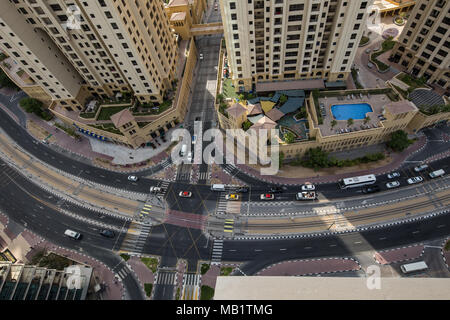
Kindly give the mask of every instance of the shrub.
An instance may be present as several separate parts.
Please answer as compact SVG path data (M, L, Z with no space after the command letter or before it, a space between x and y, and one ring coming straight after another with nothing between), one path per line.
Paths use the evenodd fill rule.
M202 285L201 288L200 300L210 300L213 298L214 294L214 289L208 286L204 285Z
M210 266L209 264L202 264L201 267L201 275L207 274L205 273L209 270Z

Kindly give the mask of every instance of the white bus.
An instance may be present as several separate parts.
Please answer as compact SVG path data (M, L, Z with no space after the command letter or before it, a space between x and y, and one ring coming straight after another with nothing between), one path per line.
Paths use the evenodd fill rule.
M376 176L372 174L373 175L369 175L354 177L344 179L339 182L340 188L343 189L358 187L369 185L376 183Z
M419 261L419 262L412 263L401 265L401 267L400 267L403 273L405 273L405 274L417 271L422 271L428 269L428 268L427 264L423 261Z

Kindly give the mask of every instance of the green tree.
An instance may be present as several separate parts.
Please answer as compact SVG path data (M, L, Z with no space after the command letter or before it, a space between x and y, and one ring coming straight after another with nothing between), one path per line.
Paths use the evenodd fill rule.
M284 104L288 99L288 97L286 95L282 94L279 100L280 104Z
M330 124L331 124L331 127L333 127L337 125L337 121L333 119Z
M218 94L217 96L217 100L219 104L224 102L224 95L222 94Z
M12 81L2 69L0 69L0 85L4 87L15 89L18 89L17 85Z
M290 144L294 142L295 140L295 136L292 132L288 132L284 134L284 139L286 143Z
M244 122L243 121L242 127L244 131L246 131L254 124L248 120Z
M354 120L351 118L350 117L347 121L347 126L350 126L354 124Z
M407 133L402 130L398 130L398 131L393 132L389 141L387 142L387 146L391 148L393 150L397 152L400 152L406 149L412 142L412 141L408 139Z
M283 165L283 163L285 156L283 152L279 152L279 167L280 169Z
M306 152L303 163L307 167L313 168L316 169L322 168L326 168L330 166L330 162L328 157L328 153L324 151L319 147L315 148L311 148Z
M366 124L372 119L368 116L366 116L364 120L364 124Z
M43 106L42 102L36 99L32 98L23 98L19 103L22 108L28 113L34 113L38 115L42 110L42 106Z

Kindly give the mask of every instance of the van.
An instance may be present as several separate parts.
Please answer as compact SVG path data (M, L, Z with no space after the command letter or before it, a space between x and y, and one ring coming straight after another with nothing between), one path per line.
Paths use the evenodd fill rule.
M211 190L214 191L225 191L225 185L221 184L214 184L211 186Z
M187 149L187 145L185 143L184 146L183 144L180 152L180 156L181 156L183 157L186 153Z
M443 169L439 169L439 170L434 171L430 173L429 174L430 178L435 178L440 177L445 175L445 171Z
M65 229L64 235L68 237L73 239L78 240L81 238L81 234L72 230L68 229L66 231Z

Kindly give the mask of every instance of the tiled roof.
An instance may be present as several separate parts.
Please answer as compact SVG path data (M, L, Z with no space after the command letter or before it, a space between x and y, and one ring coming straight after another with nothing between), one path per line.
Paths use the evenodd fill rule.
M228 114L236 118L243 114L247 112L247 108L240 104L241 103L237 103L227 109L226 110Z
M134 116L132 114L128 109L125 109L111 116L111 120L116 127L117 128L119 128L127 123L128 123L135 120Z

